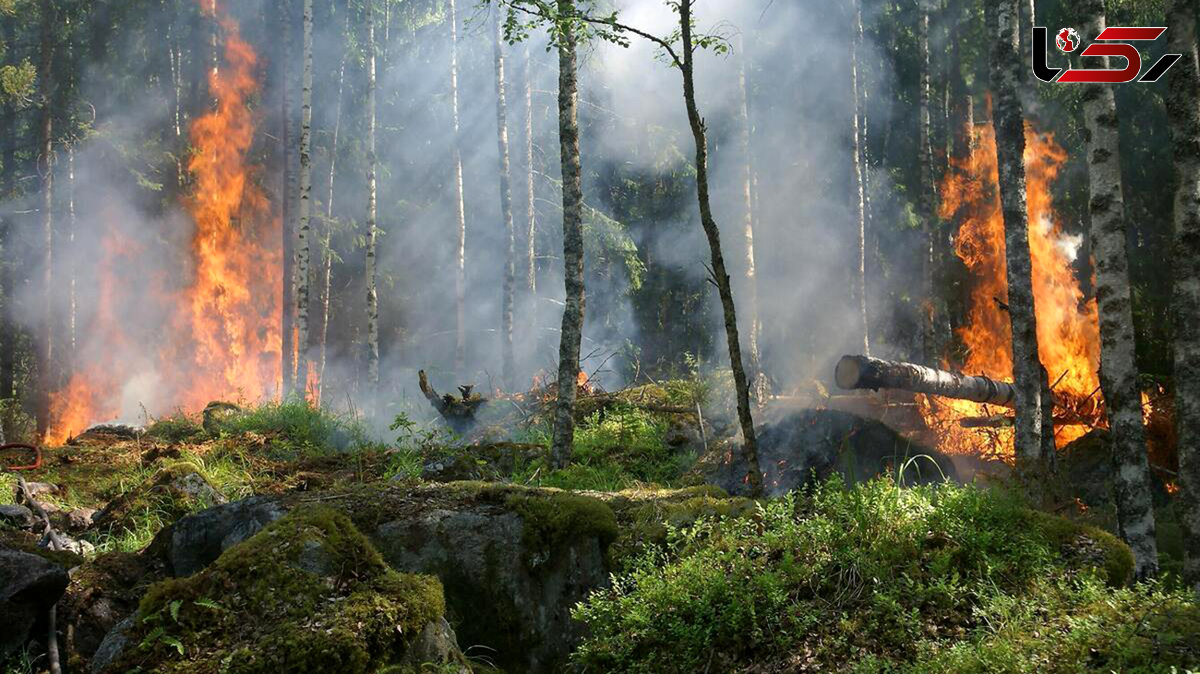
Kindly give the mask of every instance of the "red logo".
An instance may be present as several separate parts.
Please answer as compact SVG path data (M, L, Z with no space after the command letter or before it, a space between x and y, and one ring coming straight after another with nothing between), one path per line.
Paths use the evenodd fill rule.
M1075 29L1071 28L1063 28L1056 34L1056 42L1058 49L1064 53L1074 52L1078 47L1080 39Z
M1142 68L1141 54L1131 42L1155 41L1167 31L1166 27L1110 27L1105 29L1096 37L1094 42L1080 52L1081 57L1109 56L1124 59L1124 67L1103 69L1089 68L1054 68L1047 64L1048 31L1043 27L1034 27L1034 37L1032 51L1032 65L1035 76L1045 82L1074 83L1106 83L1155 82L1177 61L1181 58L1181 54L1165 54L1139 78ZM1056 45L1064 53L1074 52L1082 42L1078 34L1073 28L1062 28L1055 36ZM1121 62L1115 61L1111 64L1118 67Z

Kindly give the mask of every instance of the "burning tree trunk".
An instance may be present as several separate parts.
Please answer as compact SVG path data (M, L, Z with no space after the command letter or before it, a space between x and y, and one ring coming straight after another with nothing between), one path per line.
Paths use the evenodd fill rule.
M455 0L450 0L449 9L451 48L450 78L451 96L451 108L453 131L452 155L455 213L455 289L456 311L455 368L460 374L465 368L466 337L465 312L466 286L465 267L465 253L466 231L462 158L461 153L462 142L459 115L458 86L458 47L457 12Z
M835 381L840 388L848 390L859 389L898 389L1014 408L1017 398L1017 392L1013 384L981 376L964 375L910 363L884 360L865 356L846 355L841 358L835 369Z
M1000 199L1005 231L1008 312L1012 333L1012 348L1016 393L1016 422L1014 446L1018 469L1027 473L1038 470L1041 463L1054 454L1053 443L1046 447L1042 424L1051 422L1042 403L1046 378L1039 358L1032 286L1032 267L1028 236L1024 158L1024 120L1018 93L1020 75L1024 61L1018 51L1018 0L1002 0L993 5L987 5L989 22L998 29L989 32L998 36L991 53L991 76L995 97L993 125L995 129Z
M692 0L681 0L678 7L681 31L682 59L677 59L683 78L684 97L695 146L696 157L695 161L697 190L701 220L709 245L712 264L712 272L722 303L727 341L737 399L738 414L744 441L743 451L749 468L748 479L751 494L757 497L763 493L762 474L758 461L756 436L750 407L748 384L743 364L733 295L721 248L719 229L712 214L708 190L707 142L704 122L699 112L695 97L693 63L695 45L692 38Z
M863 353L869 355L870 351L866 288L866 230L862 158L860 148L860 127L863 113L860 98L860 85L858 77L859 61L858 52L862 42L862 25L860 1L854 0L852 9L854 26L854 33L850 40L851 50L850 68L852 91L852 155L854 188L851 192L855 220L854 224L856 235L856 255L854 281L852 285L856 306L857 328L860 336ZM756 341L752 333L751 342L753 348ZM752 366L755 361L752 352Z
M739 91L741 100L738 111L740 129L739 140L743 157L741 181L741 188L743 203L743 236L745 244L745 279L747 295L749 299L749 338L750 376L753 381L753 394L757 403L762 404L767 396L767 380L762 370L759 337L761 330L758 299L758 284L755 245L755 222L757 215L754 197L754 167L752 147L752 125L749 106L748 61L744 40L739 37L738 51L740 58L738 77Z
M369 394L373 396L377 393L379 381L378 304L376 281L377 203L376 108L376 57L374 0L368 0L366 6L367 36L366 48L367 64L367 211L366 219L367 231L365 262L367 313L367 374Z
M1111 428L1118 521L1121 535L1135 553L1137 577L1154 576L1158 567L1154 517L1140 394L1138 386L1126 243L1126 229L1120 165L1118 120L1113 87L1093 83L1083 89L1084 120L1087 128L1090 230L1095 264L1101 347L1100 380ZM1104 0L1087 0L1080 4L1086 18L1085 34L1098 35L1105 27ZM1103 68L1108 68L1108 57L1099 57Z
M501 332L502 378L505 387L510 389L514 386L515 369L513 345L513 309L515 290L515 233L512 206L509 147L505 87L505 63L502 44L500 13L498 7L493 15L494 51L499 168L500 206L505 229L506 250L504 264L501 311Z
M557 0L557 15L565 20L558 25L557 45L559 57L559 81L558 104L562 190L565 301L561 326L557 386L551 459L553 465L561 467L570 463L574 432L574 411L585 305L584 260L582 229L582 192L578 116L578 92L576 75L577 29L570 22L576 14L575 0Z
M312 0L303 0L303 32L301 98L301 121L299 145L299 234L298 238L296 310L297 336L297 388L302 396L307 395L309 342L310 250L310 228L312 171L311 166L311 138L313 59L313 13Z
M41 175L41 219L43 240L42 261L42 312L37 354L38 360L37 425L39 435L43 435L48 428L50 392L53 387L53 354L54 331L52 306L54 221L53 216L53 113L54 65L56 8L54 0L44 0L41 4L41 28L38 82L41 89L41 111L37 157L38 169Z
M1200 313L1200 110L1196 107L1200 96L1200 66L1198 62L1196 35L1197 10L1193 0L1174 0L1168 12L1168 51L1184 56L1168 73L1167 111L1177 183L1174 201L1174 275L1172 310L1174 330L1175 408L1179 452L1180 520L1185 533L1185 577L1200 594L1200 321L1196 320Z
M344 45L338 72L338 83L335 119L330 141L329 151L330 157L324 233L322 245L322 260L321 311L320 326L318 338L319 352L317 401L319 402L323 386L327 352L328 324L329 326L333 252L331 247L333 223L333 206L334 202L338 143L342 119L345 69L347 57L347 51ZM344 9L343 40L349 35L350 7L348 1Z

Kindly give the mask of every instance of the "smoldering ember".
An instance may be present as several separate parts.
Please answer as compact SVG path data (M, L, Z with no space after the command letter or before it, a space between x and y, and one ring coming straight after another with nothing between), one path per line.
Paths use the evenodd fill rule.
M1200 672L1200 64L1196 0L0 0L0 667L2 674L506 672L1048 674Z

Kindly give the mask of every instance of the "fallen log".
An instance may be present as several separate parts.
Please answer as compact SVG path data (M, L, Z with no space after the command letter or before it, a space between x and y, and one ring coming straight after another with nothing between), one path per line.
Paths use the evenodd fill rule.
M840 388L848 390L857 389L898 389L1014 408L1016 396L1015 389L1011 383L999 381L983 376L974 376L955 373L915 364L897 361L890 361L859 355L846 355L841 358L835 369L835 381Z

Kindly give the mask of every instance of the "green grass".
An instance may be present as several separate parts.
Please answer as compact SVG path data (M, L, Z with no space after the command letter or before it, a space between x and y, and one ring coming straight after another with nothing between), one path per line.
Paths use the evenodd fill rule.
M228 416L214 423L215 429L220 436L242 436L253 434L269 439L272 449L287 454L307 455L355 451L369 448L373 445L368 432L360 421L347 415L340 415L299 400L290 400L281 402L268 402Z
M628 564L609 589L597 591L573 615L587 624L591 635L574 654L578 664L591 671L648 672L731 671L753 664L765 671L847 671L908 671L953 647L960 650L944 658L998 657L1008 624L1017 634L1038 634L1037 620L1057 619L1062 644L1040 645L1034 637L1013 647L1012 668L977 668L960 671L1040 671L1038 658L1096 647L1101 664L1124 663L1113 671L1138 671L1137 666L1162 663L1194 666L1200 653L1177 648L1190 632L1166 619L1154 622L1157 638L1176 647L1151 658L1149 648L1132 642L1137 621L1126 616L1152 614L1160 604L1194 616L1196 607L1181 595L1153 589L1119 590L1110 587L1130 577L1131 559L1128 549L1109 534L1030 510L1021 499L1003 492L948 485L899 489L889 478L845 489L835 478L806 496L794 495L764 504L758 516L723 520L703 519L684 529L670 529L664 547L652 546ZM953 664L921 671L959 671ZM1101 638L1110 633L1123 635L1122 640Z
M519 467L512 476L512 481L539 486L579 490L616 491L644 484L673 486L696 461L695 453L675 451L664 442L669 423L659 416L630 405L618 404L593 413L576 427L571 465L561 469L549 470L544 460L532 460ZM549 447L550 443L550 430L545 428L535 428L526 440Z

